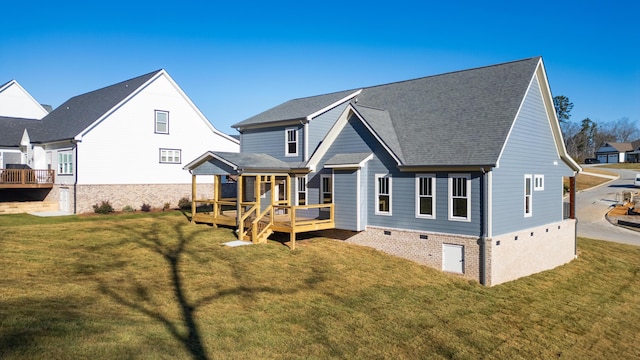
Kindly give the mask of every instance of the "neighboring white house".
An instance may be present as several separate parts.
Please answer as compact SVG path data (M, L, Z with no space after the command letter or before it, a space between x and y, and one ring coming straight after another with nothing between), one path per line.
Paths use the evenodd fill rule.
M602 163L613 163L636 162L640 161L640 139L633 142L624 142L620 143L614 142L607 142L595 152L597 159Z
M139 210L142 203L161 208L166 202L175 207L179 199L191 194L191 176L182 170L183 159L191 159L212 147L222 151L236 152L240 149L238 140L217 130L207 119L164 69L141 76L71 98L40 120L24 124L26 120L7 117L0 119L0 131L11 128L14 137L21 133L16 145L24 157L20 161L34 169L55 169L55 178L49 192L43 194L44 200L58 201L60 210L78 213L93 211L92 206L108 200L117 211L128 205ZM202 192L212 191L204 185Z
M39 120L48 114L48 111L40 104L15 80L12 80L0 86L0 116L7 117Z

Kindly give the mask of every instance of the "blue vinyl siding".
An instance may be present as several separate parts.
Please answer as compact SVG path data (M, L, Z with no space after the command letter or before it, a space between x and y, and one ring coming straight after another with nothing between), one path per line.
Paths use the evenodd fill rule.
M308 151L309 149L309 157L313 154L318 146L347 106L349 102L345 102L312 119L309 123L309 134L308 138L309 144Z
M572 170L559 158L542 98L537 78L534 78L527 93L522 107L513 127L499 163L499 167L493 170L492 189L492 223L493 235L499 235L536 226L540 226L562 220L562 199L563 193L562 176L572 176ZM544 191L532 191L532 217L524 217L524 174L539 175L544 175Z
M226 164L216 159L212 159L208 161L201 164L197 167L191 170L192 175L225 175L235 173L235 170Z
M460 234L464 235L479 236L481 231L480 218L480 202L479 173L471 173L471 222L448 221L448 172L436 172L436 219L420 219L415 217L415 173L400 173L395 162L359 120L351 118L320 162L319 167L335 154L342 153L373 152L375 157L368 162L361 172L361 181L367 196L361 198L361 205L366 207L365 215L366 219L362 226L370 225L390 228ZM392 216L375 215L375 178L375 174L389 174L393 177L392 184ZM336 213L340 212L339 208L344 207L351 209L354 205L349 203L352 199L342 199L335 195L347 191L355 192L355 188L335 190L343 184L334 183L334 195L336 208ZM319 197L318 189L319 183L319 174L310 174L309 196L312 201L317 202Z
M241 135L241 147L240 151L246 153L263 153L268 154L280 160L288 162L299 162L303 161L304 147L304 129L302 125L290 125L288 126L283 126L253 129L246 129ZM298 129L298 156L285 156L285 131L290 128L294 128Z

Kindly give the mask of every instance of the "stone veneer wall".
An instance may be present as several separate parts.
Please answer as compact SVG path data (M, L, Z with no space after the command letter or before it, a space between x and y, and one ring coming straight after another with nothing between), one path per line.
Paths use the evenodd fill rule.
M563 221L507 234L493 237L490 247L492 265L490 273L490 285L495 285L553 268L567 263L576 258L575 247L575 220L569 219Z
M442 266L443 244L464 245L464 267L463 274L454 274L480 282L481 258L480 238L476 237L437 233L422 232L406 230L379 228L369 226L366 230L349 237L346 242L373 247L389 254L404 258L441 270ZM428 239L421 239L419 235L426 235ZM385 236L385 231L391 232Z
M103 201L109 201L116 211L120 211L124 207L128 205L139 211L143 203L149 204L153 208L162 208L166 202L170 203L172 208L176 208L180 198L185 197L191 199L191 184L124 184L120 185L77 185L77 213L93 212L93 205L99 204ZM197 198L211 198L213 193L213 184L201 183L197 185ZM46 200L58 202L60 187L59 185L55 185ZM70 210L73 211L73 203L74 199L73 192L73 186L69 186L70 206Z

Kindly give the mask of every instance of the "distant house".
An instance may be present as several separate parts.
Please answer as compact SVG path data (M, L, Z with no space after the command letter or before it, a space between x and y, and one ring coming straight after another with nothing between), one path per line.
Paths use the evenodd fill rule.
M0 199L56 201L60 210L77 213L93 211L92 206L108 200L117 211L128 205L138 209L144 203L158 208L169 202L175 208L179 199L191 193L191 177L182 170L183 159L189 159L213 147L219 151L239 151L239 141L217 130L198 109L165 70L159 70L71 98L50 113L40 107L14 80L4 85L0 98L0 150L4 155L2 170L4 177L0 177ZM33 170L26 173L4 168L11 163L25 164Z
M208 151L185 166L193 175L237 176L237 199L223 199L215 189L211 214L196 214L196 220L238 226L240 237L261 243L272 232L289 232L293 247L298 232L333 228L354 231L348 241L371 245L388 252L489 285L497 284L564 264L575 258L576 222L563 216L563 177L573 177L581 169L565 150L542 59L537 57L519 61L410 80L291 100L234 125L242 135L240 154Z
M602 163L622 163L627 162L634 163L640 161L640 139L633 142L620 143L614 142L607 142L595 152L597 159Z

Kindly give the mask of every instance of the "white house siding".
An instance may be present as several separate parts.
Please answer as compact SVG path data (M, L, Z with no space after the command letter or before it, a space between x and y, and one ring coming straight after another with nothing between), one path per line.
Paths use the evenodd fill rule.
M575 220L565 220L531 228L493 237L489 250L491 261L489 276L487 285L495 285L543 271L548 270L567 263L575 258Z
M197 112L165 76L160 76L140 92L112 113L86 134L78 144L77 163L79 185L117 184L191 184L191 175L182 169L183 164L209 150L235 152L239 151L239 146L226 138L213 132L208 121ZM169 134L158 134L154 133L155 117L155 110L169 111ZM181 164L160 164L159 153L161 148L181 150Z
M0 89L0 116L12 117L30 119L41 119L47 114L46 110L36 101L16 82L10 82L4 89Z
M509 233L515 231L557 222L563 220L562 203L562 176L572 176L573 172L568 167L559 157L553 138L549 121L546 114L537 77L532 82L505 146L497 168L493 170L492 187L492 222L491 226L493 236ZM544 175L544 190L532 191L532 216L524 217L524 179L525 175Z

